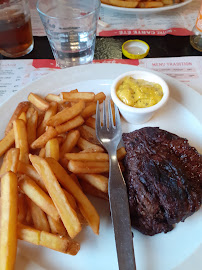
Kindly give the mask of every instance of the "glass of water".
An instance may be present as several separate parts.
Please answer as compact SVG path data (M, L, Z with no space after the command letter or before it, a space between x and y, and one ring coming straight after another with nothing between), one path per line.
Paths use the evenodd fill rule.
M55 59L59 67L63 68L90 63L93 61L95 45L97 23L99 15L100 4L100 0L38 0L37 5L37 9L44 27Z

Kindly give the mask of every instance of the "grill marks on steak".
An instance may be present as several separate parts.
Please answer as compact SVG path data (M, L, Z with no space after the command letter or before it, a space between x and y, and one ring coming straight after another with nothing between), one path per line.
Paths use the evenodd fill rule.
M125 169L125 178L128 190L130 211L131 215L132 225L144 234L153 235L162 232L167 232L173 229L173 225L178 222L183 221L189 216L199 209L201 205L202 195L202 157L194 148L189 145L187 140L176 135L155 127L148 127L129 133L123 133L123 140L126 148L127 154L124 160Z

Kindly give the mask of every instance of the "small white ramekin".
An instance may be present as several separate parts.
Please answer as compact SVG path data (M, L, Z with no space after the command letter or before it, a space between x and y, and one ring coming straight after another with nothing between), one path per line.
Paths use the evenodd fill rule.
M146 122L152 117L154 113L162 107L167 102L169 95L169 89L167 84L162 78L155 74L151 72L145 71L133 71L122 74L119 77L115 79L111 87L111 97L113 101L117 106L124 119L128 122L134 124L141 124ZM150 107L142 108L137 108L129 106L125 104L118 98L117 93L117 89L122 82L124 78L129 76L135 79L143 79L147 81L157 83L161 85L163 92L163 96L161 100L156 104Z

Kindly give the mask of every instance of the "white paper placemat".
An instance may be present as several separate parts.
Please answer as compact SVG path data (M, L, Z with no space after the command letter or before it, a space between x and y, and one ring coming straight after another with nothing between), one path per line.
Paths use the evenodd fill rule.
M6 100L14 93L19 90L23 87L38 79L43 76L55 71L58 67L56 65L55 60L43 59L37 59L33 60L27 59L29 60L0 60L0 104ZM147 68L164 73L188 85L197 91L202 95L202 56L200 57L191 57L169 58L151 58L139 60L127 60L121 59L111 60L110 59L104 60L99 60L93 62L95 63L116 63L129 64L133 65Z

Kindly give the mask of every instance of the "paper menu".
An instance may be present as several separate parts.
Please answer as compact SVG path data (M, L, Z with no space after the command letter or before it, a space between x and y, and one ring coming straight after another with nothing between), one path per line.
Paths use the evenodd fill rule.
M195 56L197 57L191 57L169 58L157 58L153 59L151 58L139 60L139 66L154 70L165 74L176 79L189 86L197 91L201 94L202 94L202 90L201 86L202 80L202 57L201 57Z
M109 25L108 27L103 27L98 24L98 28L97 33L98 36L108 36L131 35L152 35L163 36L167 34L179 35L190 35L192 29L195 23L200 6L201 0L193 0L192 2L182 7L171 10L158 13L142 14L135 13L133 14L126 14L110 9L102 7L100 11L100 19ZM44 36L45 32L36 9L36 0L29 0L31 12L33 32L33 36Z
M30 60L0 60L0 104L6 100L16 92L25 86L29 84L35 80L56 70L55 68L35 68L33 65L33 60L28 59ZM51 60L49 60L49 63L51 63Z
M32 60L28 59L26 60L0 60L0 104L7 100L11 96L17 91L36 80L44 76L53 72L58 69L55 60L43 59ZM120 59L112 60L108 59L104 60L98 60L94 61L94 64L99 63L114 63L129 64L147 68L155 70L166 74L188 85L197 91L202 95L202 56L200 57L191 57L169 58L151 58L139 60Z

